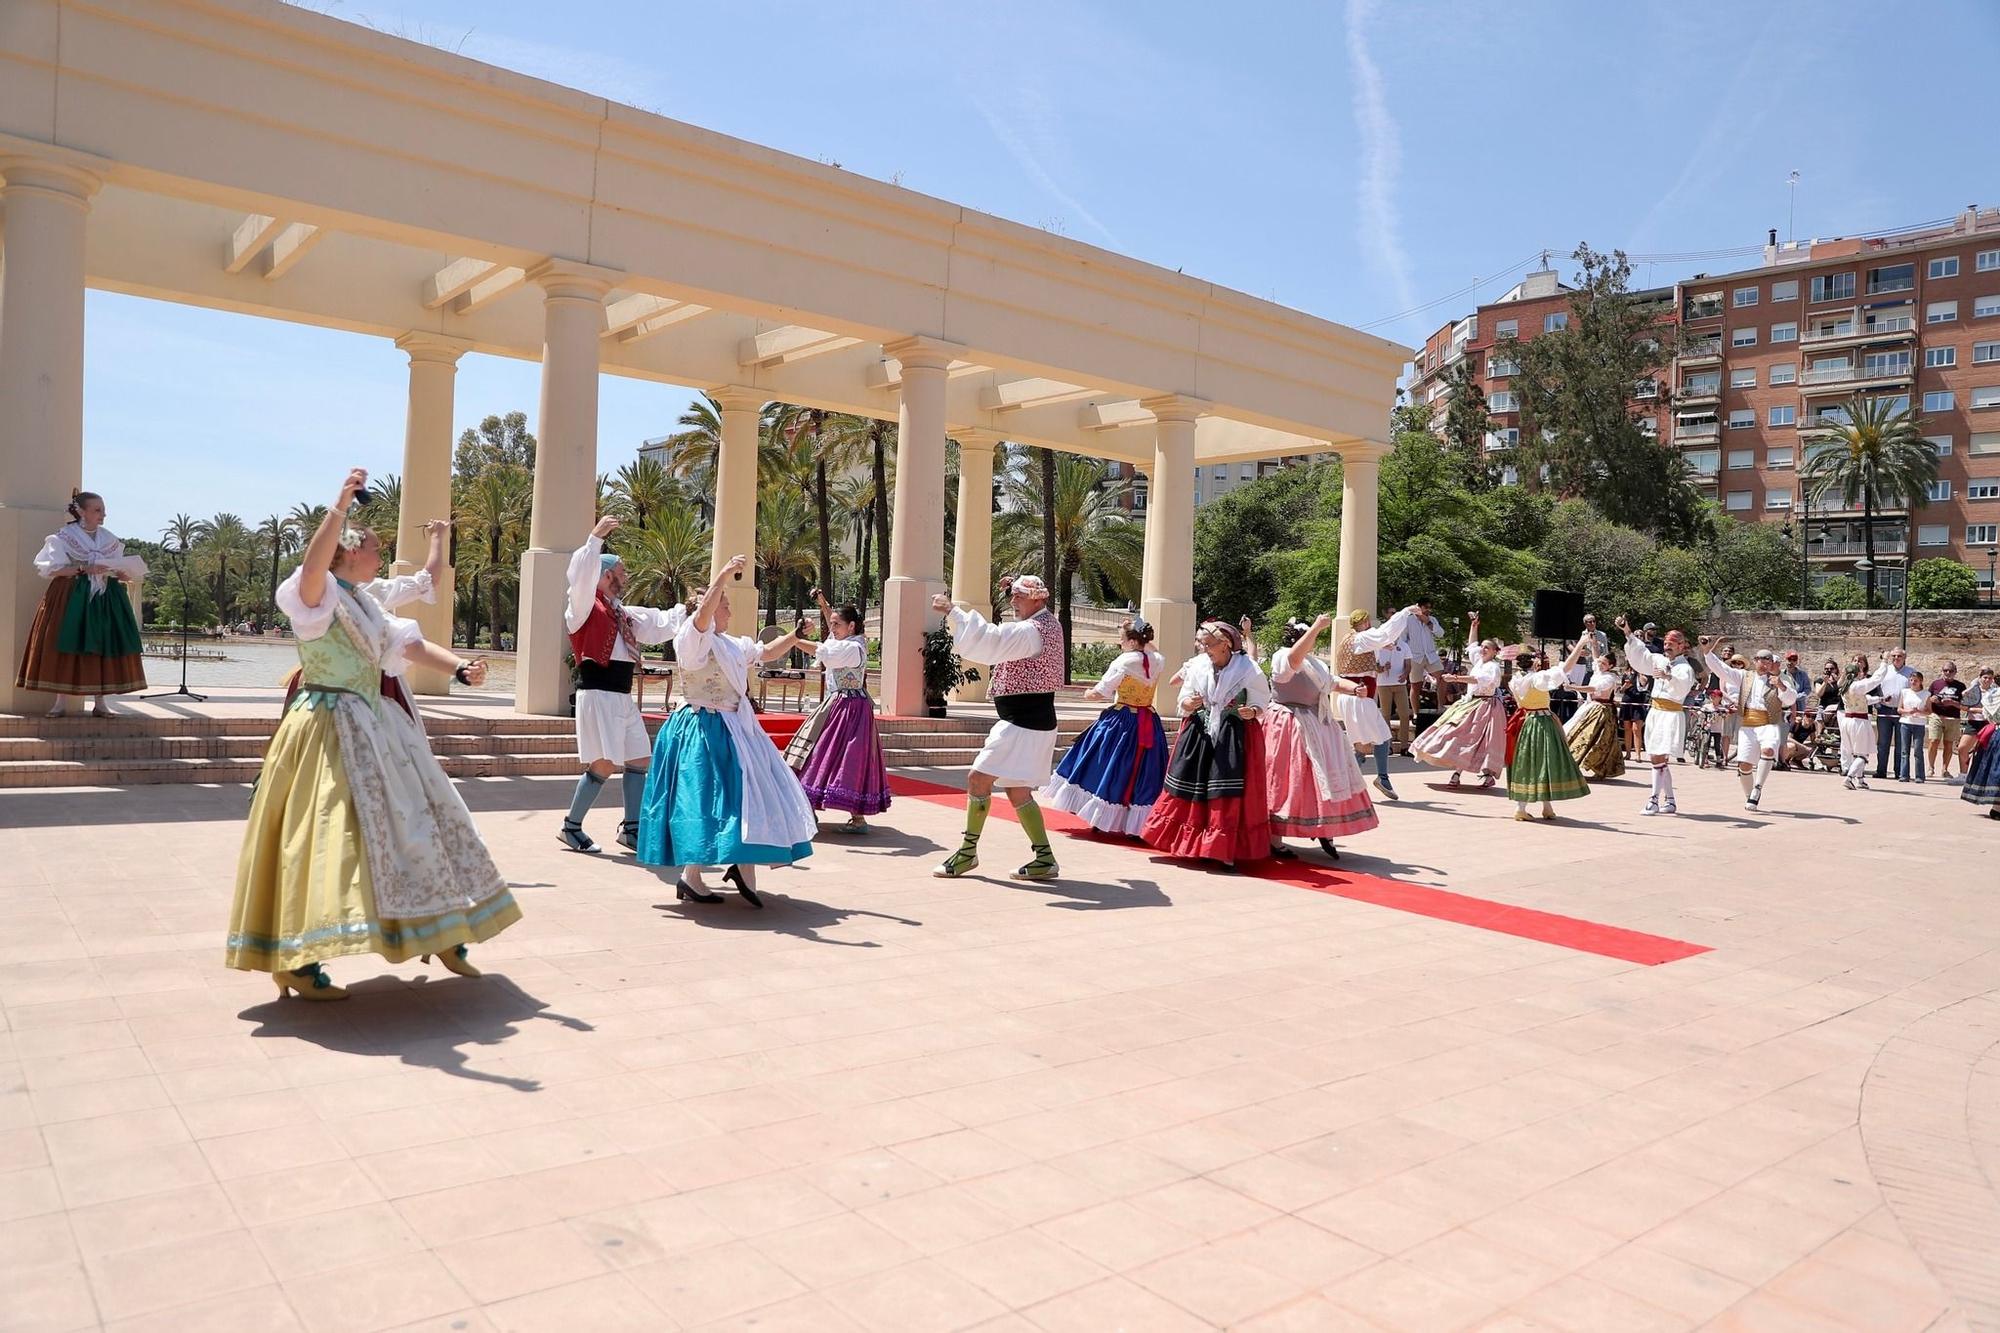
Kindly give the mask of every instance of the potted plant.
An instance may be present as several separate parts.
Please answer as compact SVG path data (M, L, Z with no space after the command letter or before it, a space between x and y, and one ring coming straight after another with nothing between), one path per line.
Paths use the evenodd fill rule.
M946 717L946 698L951 689L980 679L977 671L961 666L956 655L952 636L948 628L940 624L926 633L922 645L924 682L927 716L939 718Z

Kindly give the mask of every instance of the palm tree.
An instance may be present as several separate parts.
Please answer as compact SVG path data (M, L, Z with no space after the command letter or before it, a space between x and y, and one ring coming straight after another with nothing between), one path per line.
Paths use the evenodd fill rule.
M841 479L834 487L834 503L846 532L851 534L854 545L853 566L856 572L856 590L855 603L865 616L872 573L872 545L875 496L872 477L852 475ZM827 588L828 595L832 599L835 590Z
M689 507L676 506L653 513L644 525L622 530L619 536L629 574L627 597L633 604L660 607L676 604L705 583L710 567L713 533Z
M399 530L402 484L399 474L385 474L370 479L368 488L373 498L367 505L358 507L350 519L356 526L374 529L381 543L384 563L391 562L396 558L396 541Z
M652 454L642 454L633 462L622 466L605 483L605 510L625 523L641 529L660 515L686 507L682 489L659 458Z
M268 597L269 604L275 613L275 592L280 580L280 567L283 559L298 549L299 539L292 525L282 516L273 514L257 526L256 535L270 559Z
M195 533L199 558L212 572L214 599L218 616L228 623L233 605L229 578L233 571L247 571L258 552L255 537L236 514L224 512L196 525Z
M533 480L527 469L507 463L488 468L465 485L459 498L457 518L474 549L469 575L468 644L474 644L480 620L478 594L482 583L486 591L493 648L499 648L502 625L502 594L518 583L518 548L528 522Z
M1053 504L1047 509L1055 521L1054 565L1042 567L1056 600L1065 643L1065 679L1069 670L1073 601L1078 582L1091 594L1129 603L1138 593L1144 558L1144 525L1130 518L1121 504L1129 482L1105 483L1104 465L1097 460L1066 456L1057 462ZM1040 479L1014 472L1005 477L1006 505L994 523L994 553L998 565L1020 568L1030 565L1041 552L1046 528Z
M1046 577L1053 578L1057 565L1056 507L1057 503L1057 462L1055 452L1045 447L1039 450L1040 506L1042 525L1042 567ZM1068 637L1068 623L1065 618L1064 627L1066 646Z
M784 580L810 577L815 566L807 501L796 488L786 486L764 497L759 506L754 556L758 583L766 602L766 625L776 625L778 589Z
M294 506L286 520L301 544L308 543L328 514L328 506L321 504L308 504L302 503Z
M176 549L184 558L191 554L199 537L200 523L188 514L178 513L162 532L163 540L168 547Z
M1854 396L1839 414L1844 419L1818 444L1811 446L1800 478L1808 505L1824 507L1826 498L1836 492L1847 509L1860 505L1863 513L1867 603L1875 606L1874 514L1878 504L1901 504L1907 511L1921 508L1928 500L1928 490L1937 473L1937 452L1923 437L1916 416L1907 410L1896 411L1888 398Z
M721 404L706 392L677 419L678 430L665 438L659 459L670 475L692 488L705 520L713 521L718 461L722 437ZM766 403L759 425L759 489L764 485L771 469L782 464L768 427L779 405Z

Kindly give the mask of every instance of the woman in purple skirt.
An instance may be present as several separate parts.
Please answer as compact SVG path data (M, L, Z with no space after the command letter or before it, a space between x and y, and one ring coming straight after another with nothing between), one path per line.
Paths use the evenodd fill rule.
M824 671L823 701L803 726L787 754L814 809L846 810L850 819L834 828L843 833L860 834L868 832L867 816L888 810L892 800L877 730L874 705L866 689L867 645L859 610L851 605L835 608L819 597L827 637L815 646L815 659Z

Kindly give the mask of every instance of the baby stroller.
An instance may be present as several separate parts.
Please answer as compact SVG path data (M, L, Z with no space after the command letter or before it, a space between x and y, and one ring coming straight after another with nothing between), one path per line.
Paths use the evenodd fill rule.
M1818 729L1808 747L1808 765L1815 763L1828 772L1841 772L1840 754L1841 742L1839 727L1839 709L1835 707L1820 709Z

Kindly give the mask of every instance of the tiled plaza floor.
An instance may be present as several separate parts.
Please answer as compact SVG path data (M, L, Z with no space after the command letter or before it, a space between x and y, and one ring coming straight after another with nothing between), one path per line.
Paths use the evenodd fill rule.
M1373 880L1296 883L1208 874L1117 845L1060 837L1061 885L929 879L960 821L948 798L900 799L872 839L823 838L807 868L768 875L769 909L676 907L671 884L624 858L567 856L552 837L565 781L471 781L463 789L528 915L478 955L486 980L360 957L331 967L355 998L336 1006L277 1000L268 979L221 968L222 931L246 798L243 788L0 792L0 1329L371 1330L1160 1330L1946 1330L1991 1327L2000 1314L1999 830L1941 785L1846 793L1832 776L1778 775L1763 814L1746 818L1733 777L1682 769L1682 817L1642 820L1637 780L1607 784L1553 825L1517 825L1497 794L1449 793L1403 773L1405 801L1345 848L1344 870L1687 942L1708 951L1650 967L1574 947L1596 937L1534 916L1426 915ZM992 872L1026 859L1018 828L995 818L983 852ZM592 822L608 840L616 792Z

